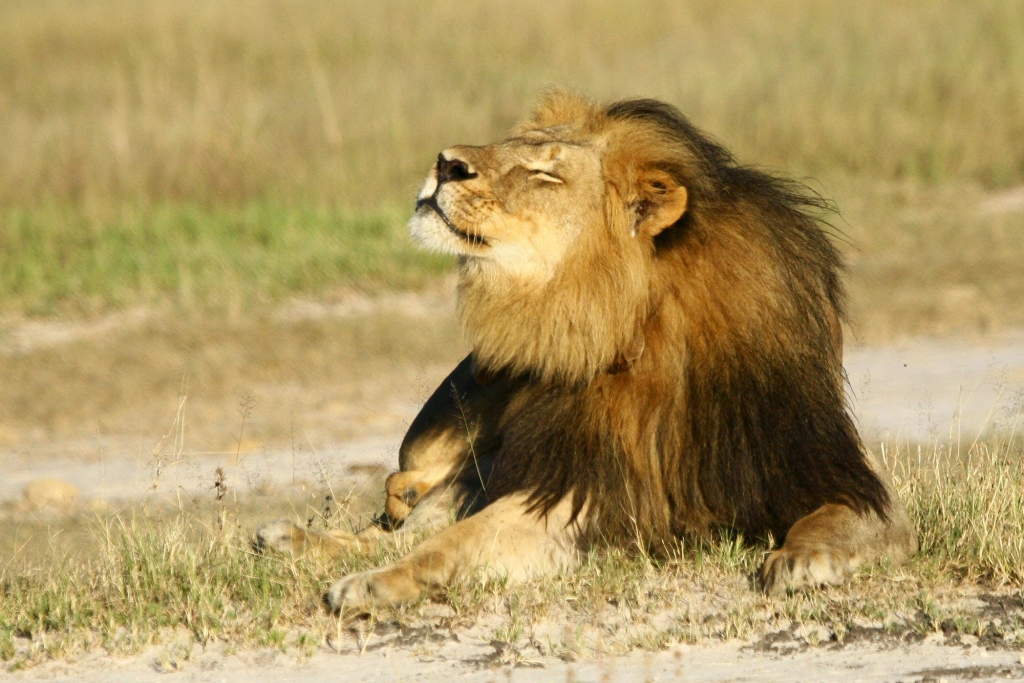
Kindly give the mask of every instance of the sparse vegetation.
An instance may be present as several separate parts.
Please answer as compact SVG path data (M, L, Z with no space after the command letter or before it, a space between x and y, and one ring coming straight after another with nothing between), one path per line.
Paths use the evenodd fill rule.
M933 448L922 457L921 451L896 452L895 457L905 468L902 477L903 491L919 531L923 557L934 563L936 574L953 574L969 580L981 580L1007 585L1024 585L1024 483L1024 453L1009 440L1005 442L979 443L961 453L959 448ZM915 454L920 460L913 463Z
M752 577L767 550L763 545L727 534L713 540L683 540L670 558L658 559L623 550L602 550L585 557L580 568L549 581L514 585L494 577L472 577L408 608L335 618L321 607L319 597L336 576L384 564L407 550L415 539L391 537L374 550L328 564L317 558L257 554L250 546L250 531L238 515L244 506L210 503L187 511L150 508L91 518L89 551L51 555L29 566L15 557L5 558L0 580L0 656L11 668L100 647L115 653L132 653L155 643L167 643L170 660L187 655L190 646L222 638L241 646L271 647L302 653L320 646L359 651L371 633L384 638L409 630L478 632L495 643L497 662L512 663L540 654L573 657L587 651L613 653L709 639L754 639L783 632L794 647L858 637L899 640L941 632L946 638L983 637L1010 647L1024 647L1024 573L1022 450L1010 438L975 444L958 458L947 443L926 449L888 447L886 453L922 539L922 552L904 568L870 567L847 586L803 592L776 601L752 590ZM317 520L317 501L306 511ZM986 606L972 608L969 598Z

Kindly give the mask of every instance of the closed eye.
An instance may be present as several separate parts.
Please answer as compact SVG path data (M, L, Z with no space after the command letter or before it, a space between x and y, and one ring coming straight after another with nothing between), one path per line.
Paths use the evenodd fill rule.
M548 172L538 169L530 169L530 173L531 177L547 182L563 184L564 180Z

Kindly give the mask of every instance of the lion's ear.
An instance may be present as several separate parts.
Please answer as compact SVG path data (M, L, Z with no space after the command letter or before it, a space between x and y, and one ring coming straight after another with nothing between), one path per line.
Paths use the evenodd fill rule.
M669 175L659 175L644 182L641 191L641 197L636 206L636 220L633 230L633 235L643 234L652 238L678 221L687 210L688 196L686 188L676 182Z

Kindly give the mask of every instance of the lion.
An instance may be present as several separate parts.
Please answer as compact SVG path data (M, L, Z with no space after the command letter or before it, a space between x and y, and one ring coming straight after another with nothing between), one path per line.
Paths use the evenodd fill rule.
M599 105L574 94L555 92L544 97L530 118L497 145L451 147L440 153L419 193L409 230L420 246L459 257L457 310L472 351L429 399L402 442L399 471L387 480L387 504L377 525L355 536L309 532L279 521L259 530L262 544L290 549L351 547L393 528L439 530L389 566L345 576L331 587L325 599L334 610L407 603L473 572L486 571L519 581L573 568L585 551L603 543L637 547L644 552L669 553L681 537L706 537L725 529L774 543L756 581L768 595L846 581L860 567L884 558L899 564L918 549L914 528L883 472L866 452L846 404L842 363L843 294L841 258L823 223L831 204L802 185L742 164L668 104L640 98Z

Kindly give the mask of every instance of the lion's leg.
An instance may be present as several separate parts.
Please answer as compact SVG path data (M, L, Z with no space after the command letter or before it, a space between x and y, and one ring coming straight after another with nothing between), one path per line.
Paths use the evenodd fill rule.
M277 520L261 524L257 529L256 544L259 549L271 549L297 556L312 553L335 557L347 552L368 549L383 535L383 531L374 524L354 534L337 530L319 531L311 529L305 529L287 520Z
M888 521L883 521L873 512L859 514L845 505L827 504L796 522L788 532L783 546L769 555L760 571L760 583L766 593L778 596L792 590L826 584L841 584L861 567L886 557L896 563L901 563L917 550L917 539L912 525L901 503L890 489L890 508Z
M270 549L296 556L313 553L334 557L353 551L366 551L389 535L379 524L374 523L356 533L334 530L321 531L303 528L287 520L278 520L258 525L256 537L256 547L261 550ZM454 482L449 485L431 490L408 515L396 535L438 530L452 524L467 500L477 495L478 491L460 482Z
M570 504L565 500L544 516L530 512L523 496L508 496L428 539L398 561L378 569L348 576L335 583L328 592L327 601L333 609L364 608L374 605L399 604L414 601L426 593L447 585L458 577L481 571L515 580L550 574L576 563L578 534L575 525L570 525Z
M870 454L867 462L886 487L890 502L887 522L871 512L862 515L843 505L825 505L795 523L788 532L783 546L768 556L759 573L760 586L770 595L784 595L787 591L818 585L843 583L861 567L886 557L899 564L918 550L918 542L913 525L892 484L891 477ZM830 311L829 319L836 358L842 360L843 338L840 318L835 311ZM841 373L836 380L841 384L844 378Z
M388 477L385 486L387 495L385 509L391 521L402 522L427 494L437 486L448 486L464 472L474 476L481 487L487 474L484 462L490 462L486 455L492 451L498 423L513 389L513 382L499 378L486 378L482 383L474 374L472 356L467 356L434 391L410 426L399 450L399 471Z
M312 551L335 555L354 549L363 549L381 535L382 529L397 526L411 530L434 529L451 523L453 509L464 512L481 489L488 470L496 426L510 395L511 383L501 379L483 385L473 374L472 356L467 356L433 393L414 420L403 440L399 454L400 471L392 474L386 481L385 517L357 534L335 531L320 532L302 528L285 520L263 523L257 530L256 546L294 554Z

